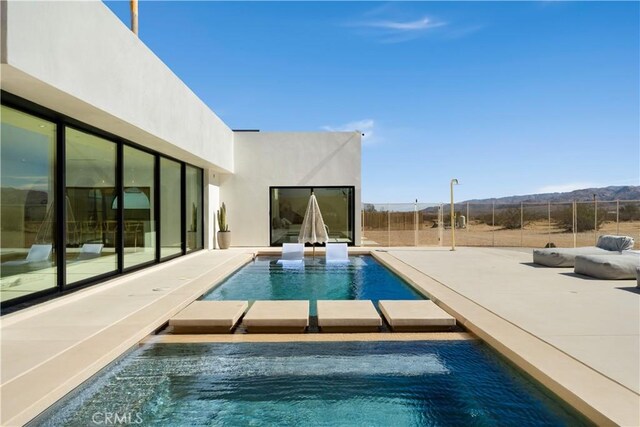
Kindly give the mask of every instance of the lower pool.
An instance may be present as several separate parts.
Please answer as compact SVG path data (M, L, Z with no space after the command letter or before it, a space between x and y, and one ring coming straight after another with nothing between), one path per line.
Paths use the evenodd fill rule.
M308 300L313 302L317 300L397 300L422 299L423 297L404 281L370 256L351 256L349 264L326 264L323 259L306 257L302 268L285 268L277 263L278 257L260 257L243 267L202 297L206 300Z
M573 426L590 424L572 409L564 405L498 358L481 341L461 341L306 343L158 344L139 348L105 370L32 422L34 426L78 426L115 424L114 419L123 424L173 426L245 426L249 425L336 426Z

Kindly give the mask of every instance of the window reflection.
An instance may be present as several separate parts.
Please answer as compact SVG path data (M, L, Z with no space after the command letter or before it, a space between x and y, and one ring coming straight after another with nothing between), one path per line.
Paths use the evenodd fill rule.
M161 257L164 258L182 253L181 219L181 167L180 163L161 157L160 164L160 218L161 232L160 236L161 242Z
M354 236L353 223L353 187L313 187L281 188L271 188L271 245L280 245L284 243L297 243L300 230L312 190L316 196L328 233L330 242L338 242L353 243Z
M71 128L66 128L66 151L66 230L67 244L66 251L67 285L113 271L117 270L117 211L113 206L116 193L116 144L106 140Z
M191 166L186 166L186 210L185 214L187 229L187 252L194 250L203 248L202 233L202 170Z
M126 268L154 260L156 243L155 220L154 189L155 157L150 154L125 145L124 150L124 230L124 268ZM116 209L119 202L117 198L114 202Z
M1 174L1 208L0 219L1 223L0 244L0 297L3 302L45 290L55 288L57 284L57 271L55 267L55 222L54 191L56 128L54 124L2 105L1 111L2 121L0 140Z

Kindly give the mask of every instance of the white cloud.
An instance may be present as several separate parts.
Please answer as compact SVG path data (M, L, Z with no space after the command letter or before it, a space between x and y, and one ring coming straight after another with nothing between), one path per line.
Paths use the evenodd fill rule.
M573 183L550 185L544 186L538 189L535 193L554 193L569 192L582 189L600 187L601 185L595 183L587 182L577 182Z
M403 32L412 31L420 31L443 26L447 23L434 21L428 17L424 17L414 21L403 22L401 21L374 21L361 23L360 26L378 28Z
M362 120L353 121L342 125L336 126L323 126L322 128L327 131L341 132L346 131L359 131L365 135L362 138L363 144L369 144L375 141L375 133L374 131L375 123L373 119L364 119Z
M378 17L365 20L351 22L345 25L358 29L362 36L373 37L383 43L398 43L413 40L429 33L436 28L446 26L446 22L439 21L426 15L416 19L395 19L381 18L380 15L385 15L394 14L393 10L388 10L387 7L366 15L374 15Z

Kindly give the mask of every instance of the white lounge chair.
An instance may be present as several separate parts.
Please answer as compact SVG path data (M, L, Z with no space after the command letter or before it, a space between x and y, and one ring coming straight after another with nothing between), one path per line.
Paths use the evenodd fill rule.
M79 261L92 259L100 257L102 249L104 245L100 243L101 244L89 243L85 243L82 247L80 252L78 256L75 260Z
M298 267L304 265L304 244L298 243L283 243L281 259L276 262L284 267Z
M350 261L348 257L348 247L346 243L326 243L326 255L325 259L327 263L349 263Z
M576 256L574 271L575 273L605 280L624 280L637 279L637 269L640 264L640 251L628 250L619 255L596 255Z
M563 248L534 249L533 254L533 261L534 263L551 267L575 267L575 260L577 256L596 255L622 255L634 247L634 238L627 236L620 236L604 235L599 237L595 247Z
M8 266L19 266L38 263L48 262L50 256L52 251L52 244L34 244L30 248L26 258L23 260L8 261L1 264L3 267Z

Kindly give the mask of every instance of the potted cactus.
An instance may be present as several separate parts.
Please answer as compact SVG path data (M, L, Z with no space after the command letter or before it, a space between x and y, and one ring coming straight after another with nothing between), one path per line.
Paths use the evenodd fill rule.
M226 249L230 246L231 236L228 225L226 221L226 207L224 201L220 208L217 212L217 217L219 232L218 230L217 235L218 245L220 249Z

